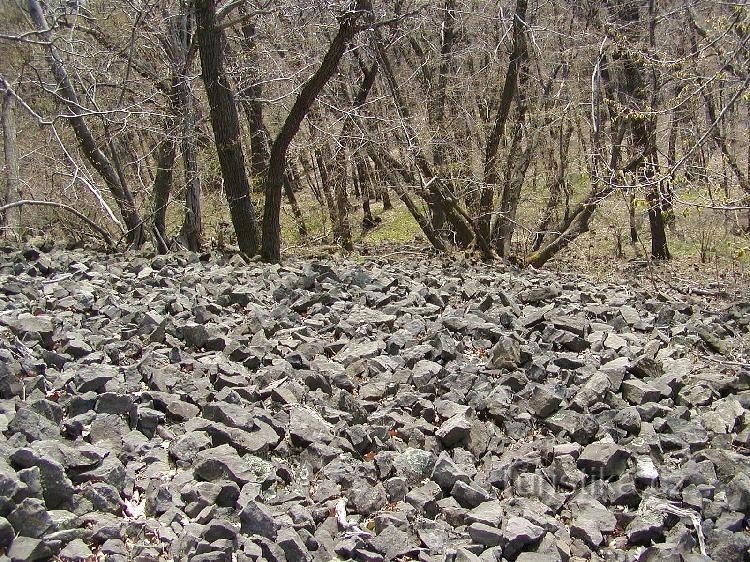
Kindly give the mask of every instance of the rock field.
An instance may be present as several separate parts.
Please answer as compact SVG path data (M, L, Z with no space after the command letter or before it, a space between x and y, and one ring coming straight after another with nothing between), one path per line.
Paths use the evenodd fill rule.
M737 562L750 559L750 366L731 352L750 327L750 302L705 304L686 296L672 298L654 289L596 284L576 276L454 261L291 261L277 267L219 255L115 256L30 247L0 254L0 560L219 561L553 561Z

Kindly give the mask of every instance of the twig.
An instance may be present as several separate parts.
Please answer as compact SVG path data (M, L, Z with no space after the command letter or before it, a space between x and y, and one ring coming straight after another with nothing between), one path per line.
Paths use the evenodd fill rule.
M345 535L352 536L364 536L368 537L372 534L363 530L355 523L348 521L346 511L347 498L341 498L337 503L335 509L335 514L337 523L340 530L342 530Z
M105 229L98 225L78 210L68 205L56 202L35 200L20 200L0 207L0 213L9 209L26 205L33 206L48 206L63 209L71 213L84 222L93 230L99 234L109 248L113 248L115 246L109 234Z
M701 358L704 358L712 362L723 365L731 366L735 366L743 368L750 368L750 363L741 362L735 361L731 361L719 359L714 358L710 356L701 356Z
M70 278L73 277L74 273L69 273L60 276L56 278L44 280L41 282L43 285L56 283Z
M640 511L646 512L653 511L660 511L672 514L681 517L689 518L695 530L698 540L699 547L701 555L706 556L706 546L700 518L694 511L685 509L679 508L668 502L654 498L650 500L644 501Z

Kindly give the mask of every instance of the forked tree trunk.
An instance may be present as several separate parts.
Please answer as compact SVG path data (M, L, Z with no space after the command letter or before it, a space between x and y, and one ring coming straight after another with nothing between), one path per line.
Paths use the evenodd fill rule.
M174 165L176 160L176 151L177 141L173 134L174 117L168 117L166 127L166 136L158 150L155 178L153 184L153 231L157 252L162 253L169 252L168 236L166 232L166 214L172 186Z
M480 213L478 220L480 231L485 237L489 239L495 188L499 180L497 158L501 140L504 134L512 103L519 86L519 80L522 70L528 59L528 50L526 36L526 22L527 0L517 0L513 23L513 46L495 121L487 141L484 163L484 180L481 188L479 205Z
M370 155L377 168L381 170L391 184L393 188L419 226L420 228L434 248L442 252L446 252L449 249L445 242L438 234L435 230L431 221L421 212L419 208L414 202L407 191L401 184L401 180L392 167L386 165L380 158L378 154L372 151Z
M216 19L216 0L196 0L195 9L202 73L209 102L211 122L224 184L224 188L233 224L240 250L249 257L257 254L260 245L255 207L250 198L250 187L245 167L245 161L241 140L241 133L238 113L229 81L224 68L224 46L226 39Z
M280 222L281 198L284 180L288 149L299 129L301 124L320 92L336 70L339 62L346 50L347 46L358 30L357 23L362 16L372 11L370 0L355 0L348 11L341 17L338 31L330 45L318 69L303 86L279 133L272 146L265 182L265 200L263 224L263 239L262 256L265 261L276 263L280 261L281 255Z
M132 194L118 172L115 164L98 145L84 117L85 110L81 105L75 89L62 62L55 53L52 36L38 0L27 0L30 17L44 43L45 56L55 79L60 89L60 95L66 103L68 114L64 116L71 125L77 138L83 154L103 179L117 204L126 227L128 243L139 248L145 240L145 229L138 212Z
M332 241L334 244L339 242L341 234L339 230L339 225L338 208L335 201L334 195L330 185L331 182L327 164L327 159L324 155L322 149L316 147L315 152L315 160L320 179L321 190L323 194L328 212L329 218L331 223ZM328 153L328 147L326 146L326 150Z
M249 85L238 94L245 114L250 132L251 156L251 168L254 179L254 190L262 193L270 156L270 135L263 119L263 104L261 100L263 92L263 86L257 76L251 75ZM295 196L295 189L297 185L293 171L287 166L284 177L283 190L292 211L299 235L303 237L307 236L307 230L301 210ZM252 20L247 14L243 6L240 11L246 19L241 25L242 37L241 45L247 64L255 70L258 64L255 42L256 36L256 29Z
M21 198L20 169L18 149L16 139L16 129L14 109L15 99L9 90L5 90L2 101L2 127L4 142L5 172L5 183L0 199L0 205L4 206L18 202ZM4 232L5 236L19 241L21 232L21 206L7 208L0 216L0 227Z
M353 168L352 160L358 157L353 145L353 130L355 125L359 120L355 117L356 113L364 105L375 82L378 67L375 63L370 69L364 68L363 78L352 103L352 114L346 118L340 132L338 144L341 148L333 161L335 163L331 179L334 187L337 223L336 227L339 237L337 241L343 249L350 252L354 249L349 218L350 212L350 205L347 190L347 181Z

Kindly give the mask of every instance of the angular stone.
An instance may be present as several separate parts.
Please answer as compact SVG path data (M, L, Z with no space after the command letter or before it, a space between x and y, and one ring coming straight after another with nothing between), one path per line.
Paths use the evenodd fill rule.
M435 435L443 444L446 448L452 448L466 441L472 428L472 420L465 414L461 413L453 416L445 421L435 433Z
M489 357L488 366L493 369L514 369L520 365L521 359L521 352L519 343L515 339L508 337L504 337L489 351Z
M19 433L25 437L29 442L40 440L59 439L60 435L59 426L45 417L40 415L29 408L20 408L8 425L8 431L9 435Z
M516 494L523 497L537 498L554 512L558 511L565 501L561 495L557 494L553 486L544 479L541 475L533 473L525 473L520 475L513 481L513 487Z
M726 492L727 502L730 508L734 511L742 512L747 514L750 513L750 476L746 473L742 472L737 474L729 483L726 488Z
M13 562L33 562L39 560L49 560L52 554L52 552L47 543L40 539L22 536L18 536L12 543L7 553L7 557Z
M52 529L54 531L54 524L44 505L43 501L35 498L26 498L16 506L14 510L7 516L8 520L18 534L25 537L40 538Z
M468 474L452 460L447 453L442 452L435 463L431 478L447 493L450 492L457 481L462 481L467 484L470 479Z
M607 391L612 389L611 381L607 374L600 372L595 372L580 389L574 398L571 403L571 408L584 411L589 407L597 402L604 401Z
M393 466L398 474L403 477L409 482L414 484L419 482L430 475L434 468L436 461L434 453L420 449L412 448L408 448L393 459Z
M262 536L272 540L276 539L279 527L274 518L264 505L254 501L249 501L243 508L240 514L241 532L244 534L254 534Z
M577 460L578 467L588 474L596 478L607 479L620 476L626 469L628 461L631 453L614 443L599 441L586 446Z
M313 443L320 444L326 444L330 442L333 437L330 424L322 419L318 414L311 410L300 406L292 407L290 414L289 427L289 435L293 445L299 447L305 447Z
M623 382L621 388L623 397L632 404L639 405L649 402L654 402L659 401L662 397L661 389L643 380L635 379L630 379Z
M60 553L60 559L73 562L87 562L93 555L92 551L84 541L80 539L75 539L66 545Z
M532 392L527 401L527 407L530 412L538 417L545 418L557 411L563 401L563 397L558 393L546 385L534 385Z
M475 522L468 526L467 530L473 542L486 548L490 547L499 546L503 544L505 536L503 532L498 528L482 523Z
M30 448L23 448L15 451L11 456L10 460L17 466L25 468L38 467L40 474L43 493L46 506L50 509L54 509L66 503L73 497L74 491L72 483L66 474L63 466L53 459Z
M544 536L545 532L543 528L532 523L525 518L513 516L507 519L502 528L503 537L505 541L505 545L503 549L503 556L509 559L513 558L522 550L528 546L538 542Z
M236 482L240 487L250 482L261 484L266 483L272 473L272 467L270 463L258 457L248 454L241 458L234 449L228 445L223 445L219 447L204 450L197 453L194 469L195 475L203 480L211 481L227 479Z
M451 496L456 499L461 506L468 508L474 508L485 502L492 500L492 496L487 492L485 490L467 483L461 480L457 480L450 491Z

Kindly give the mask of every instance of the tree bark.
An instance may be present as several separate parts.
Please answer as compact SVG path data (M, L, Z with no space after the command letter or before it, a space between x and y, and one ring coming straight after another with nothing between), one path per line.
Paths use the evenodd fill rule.
M354 248L349 218L350 212L350 206L347 189L351 161L357 158L357 153L353 146L353 140L352 133L355 125L359 120L355 116L365 103L374 84L378 70L377 62L370 69L364 68L362 81L352 103L352 114L347 116L340 132L338 144L340 148L337 157L333 158L334 166L331 179L333 184L337 211L336 215L338 223L337 228L339 238L338 242L344 250L351 252Z
M513 23L513 46L495 121L487 141L484 163L484 178L480 193L480 214L478 220L480 230L485 237L489 238L495 186L499 183L497 158L501 139L504 134L512 102L518 89L519 78L523 66L528 61L528 50L526 36L526 22L527 0L516 0L516 5Z
M439 174L435 174L425 154L424 148L420 145L412 124L412 115L410 109L405 101L389 60L382 45L382 41L378 39L376 43L377 56L385 79L395 103L401 124L405 132L415 164L420 175L420 183L424 184L421 189L421 196L429 205L439 205L447 220L455 230L455 237L458 247L467 248L474 243L478 246L485 259L490 259L496 257L490 246L487 238L482 235L474 221L469 217L454 196L443 187L443 182ZM387 165L392 157L384 151L382 155Z
M15 203L21 200L20 167L16 135L16 129L14 109L15 99L10 91L6 90L3 94L2 105L2 127L4 142L5 172L5 185L0 198L0 205L4 206ZM0 214L0 226L4 231L6 237L16 240L20 240L21 234L21 205L10 207Z
M201 182L198 167L195 128L195 105L191 87L187 77L183 76L181 87L182 103L184 111L182 153L185 179L185 206L183 223L181 229L180 236L185 243L188 250L196 252L201 250L202 242Z
M44 43L45 56L70 113L64 116L70 123L81 147L83 154L103 179L115 199L127 229L127 242L135 247L140 247L145 240L145 229L138 212L131 192L123 181L114 164L99 147L84 117L84 111L81 106L75 89L62 62L55 53L51 34L38 0L27 0L30 17Z
M238 113L229 81L224 68L224 44L226 39L216 19L216 0L196 0L195 9L203 81L205 85L210 108L210 116L215 142L224 183L224 188L233 224L240 250L249 257L258 254L259 242L257 221L255 208L250 198L250 187L245 168L245 160L242 148L240 127Z
M173 119L168 119L167 130L167 136L163 141L158 151L155 178L153 184L153 225L156 248L159 253L165 253L169 251L168 236L166 232L166 212L169 201L173 177L173 171L176 158L176 149L177 141L172 134L171 126Z

